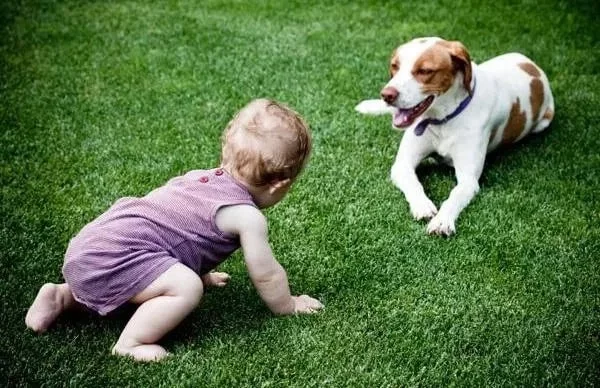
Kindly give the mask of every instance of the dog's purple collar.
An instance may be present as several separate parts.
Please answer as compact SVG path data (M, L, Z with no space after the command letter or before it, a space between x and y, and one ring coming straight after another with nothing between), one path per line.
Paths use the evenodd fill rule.
M469 104L475 92L475 87L476 83L474 78L473 80L473 87L471 92L458 106L455 111L454 111L444 118L442 119L427 118L422 121L415 127L414 132L417 136L421 136L429 124L438 125L443 124L455 117L463 111Z

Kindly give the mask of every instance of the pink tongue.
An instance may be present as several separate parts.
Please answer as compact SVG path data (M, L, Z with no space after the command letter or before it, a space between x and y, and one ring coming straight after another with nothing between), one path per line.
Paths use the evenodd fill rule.
M398 127L402 127L406 126L410 124L409 115L409 113L405 111L397 110L394 115L393 121L394 125Z

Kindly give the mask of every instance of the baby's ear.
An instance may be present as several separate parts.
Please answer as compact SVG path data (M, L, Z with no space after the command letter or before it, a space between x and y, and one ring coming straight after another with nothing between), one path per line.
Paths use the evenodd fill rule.
M389 105L381 99L370 99L368 100L364 100L358 104L355 108L356 111L360 113L370 115L374 115L393 114L395 108Z
M274 182L269 183L269 192L272 194L276 191L282 188L291 184L291 179L287 178L286 179L273 181Z

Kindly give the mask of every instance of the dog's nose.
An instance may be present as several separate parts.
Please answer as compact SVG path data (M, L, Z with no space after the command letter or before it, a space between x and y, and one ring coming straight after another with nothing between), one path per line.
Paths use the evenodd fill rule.
M381 92L381 96L384 101L389 104L393 104L394 102L397 98L399 93L397 89L393 87L385 87Z

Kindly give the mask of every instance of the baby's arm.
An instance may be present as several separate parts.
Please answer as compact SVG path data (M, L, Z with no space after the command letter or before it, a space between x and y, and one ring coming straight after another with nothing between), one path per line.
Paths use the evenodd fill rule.
M217 214L216 221L218 227L223 231L239 235L249 275L261 298L273 313L282 315L298 313L310 313L323 308L322 304L317 300L304 295L296 297L291 296L286 272L274 257L268 241L267 223L263 214L257 208L247 205L237 205L220 209Z

